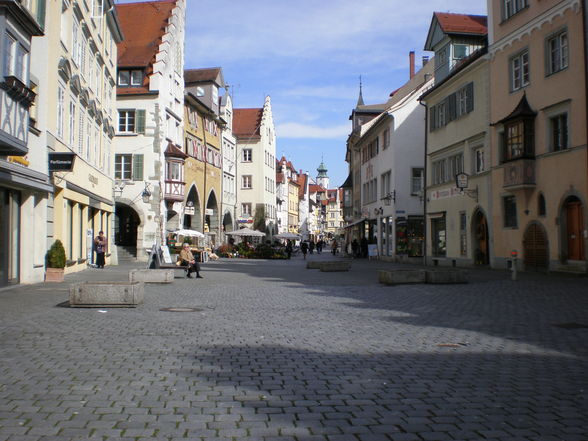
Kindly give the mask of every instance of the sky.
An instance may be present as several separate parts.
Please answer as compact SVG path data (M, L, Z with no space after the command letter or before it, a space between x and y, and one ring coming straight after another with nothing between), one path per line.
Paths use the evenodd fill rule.
M417 70L421 67L422 55L434 55L423 50L433 12L447 12L486 15L486 0L423 0L417 1L395 0L255 0L187 0L185 68L222 67L225 81L229 86L235 108L262 108L266 96L270 95L277 138L276 157L285 156L296 168L316 178L318 165L324 160L331 188L339 187L347 178L348 166L345 161L346 139L351 130L350 114L357 102L361 75L365 104L384 103L392 91L402 86L409 78L409 51L415 51ZM116 3L130 3L123 0Z

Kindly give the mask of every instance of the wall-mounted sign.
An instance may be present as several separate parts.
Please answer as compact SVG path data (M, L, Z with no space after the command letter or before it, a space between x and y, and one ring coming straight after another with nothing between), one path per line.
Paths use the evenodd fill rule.
M187 215L194 215L195 213L195 207L193 206L186 206L184 209L184 214Z
M63 152L53 152L48 154L48 166L49 172L53 172L57 171L68 172L73 170L76 155L75 153Z
M212 216L214 214L214 210L212 209L207 209L209 208L205 209L205 215L210 216Z
M457 189L463 189L468 187L468 174L462 172L455 175L456 185Z

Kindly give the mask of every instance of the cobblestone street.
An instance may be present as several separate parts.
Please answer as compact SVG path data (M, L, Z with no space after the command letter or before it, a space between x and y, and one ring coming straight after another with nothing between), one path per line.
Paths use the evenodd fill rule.
M177 279L170 285L145 285L145 303L136 309L71 308L60 305L67 300L69 283L82 280L126 280L129 266L89 270L66 277L66 283L22 286L0 292L0 441L145 440L381 441L514 440L543 441L588 441L588 278L524 273L516 283L504 271L472 271L468 285L378 285L376 269L395 265L378 262L354 261L350 272L326 273L308 269L300 256L290 261L225 260L203 264L203 280ZM195 312L167 312L160 309L172 307L196 308ZM308 259L331 259L325 253Z

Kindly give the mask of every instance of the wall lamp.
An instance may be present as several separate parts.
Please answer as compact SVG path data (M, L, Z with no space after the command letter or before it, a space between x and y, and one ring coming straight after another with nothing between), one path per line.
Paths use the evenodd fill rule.
M396 202L396 192L394 189L393 191L388 193L387 195L381 198L384 202L384 204L390 206L392 201Z
M151 185L147 182L145 182L145 187L141 194L141 197L144 203L149 203L152 193L151 192L149 189L149 185Z

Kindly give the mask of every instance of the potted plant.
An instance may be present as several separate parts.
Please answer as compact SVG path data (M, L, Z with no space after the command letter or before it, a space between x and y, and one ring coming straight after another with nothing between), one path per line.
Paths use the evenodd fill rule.
M46 256L46 271L45 282L63 282L64 278L64 268L66 264L66 257L65 250L61 241L60 240L56 240L49 249Z

